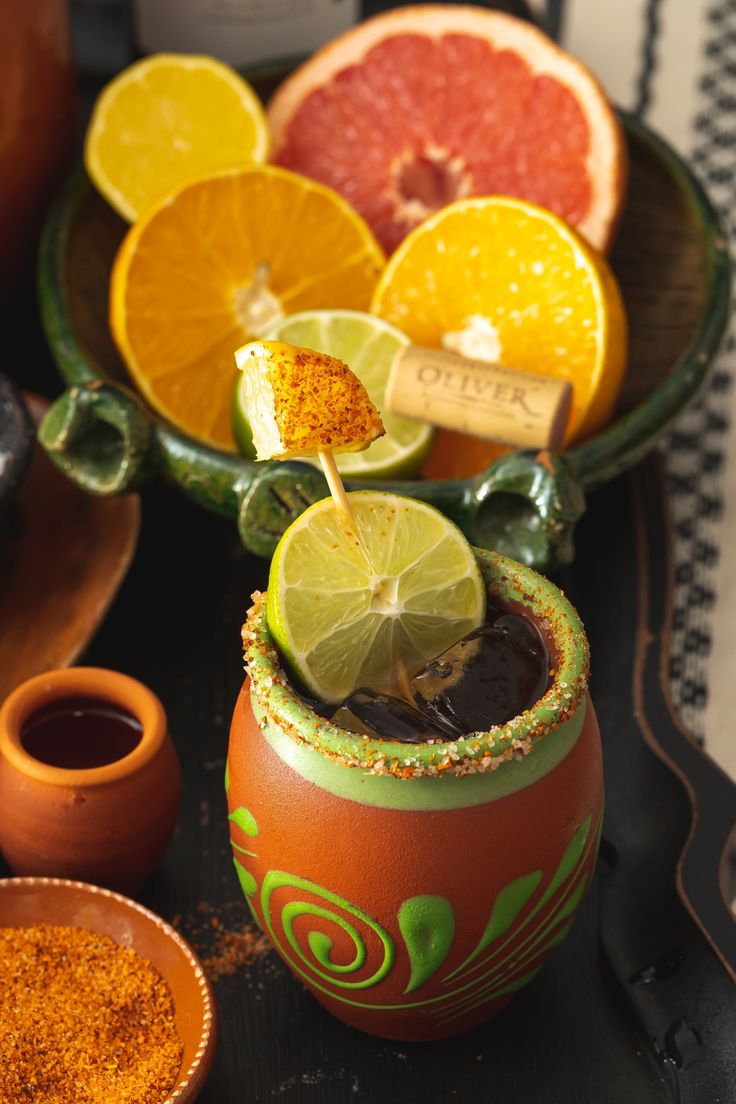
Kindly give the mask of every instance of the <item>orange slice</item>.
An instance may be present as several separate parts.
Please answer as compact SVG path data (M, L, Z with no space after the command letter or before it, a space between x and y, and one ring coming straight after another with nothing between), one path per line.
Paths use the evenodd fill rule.
M209 57L156 53L128 67L104 88L95 105L85 141L84 158L89 176L111 205L128 221L132 221L146 209L191 179L267 160L269 145L268 129L261 103L250 85L230 67Z
M385 258L366 224L340 196L323 186L279 168L265 166L216 176L187 185L136 222L123 240L112 271L110 297L111 330L133 380L154 409L185 432L212 446L233 449L230 408L237 375L234 352L288 313L325 306L365 310Z
M389 253L412 228L445 204L466 196L502 194L524 198L549 208L573 224L596 248L607 249L622 205L626 162L622 128L592 73L534 26L505 14L474 6L438 5L402 7L361 23L320 50L280 86L267 108L276 162L334 187L350 200L371 226Z
M567 444L596 432L611 418L624 373L627 349L627 327L621 295L608 263L559 217L535 205L505 196L461 200L443 209L412 232L391 257L375 289L371 310L402 329L415 343L431 347L442 346L461 354L570 380L573 387L573 400L565 438ZM476 474L480 469L478 446L458 446L458 435L440 434L435 450L441 451L444 467L440 472L433 463L428 469L435 475ZM488 457L498 449L491 444Z

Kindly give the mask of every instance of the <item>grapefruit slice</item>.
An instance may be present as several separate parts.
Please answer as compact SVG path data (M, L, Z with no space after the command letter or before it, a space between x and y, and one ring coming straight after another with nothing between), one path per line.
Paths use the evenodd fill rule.
M449 202L469 196L500 194L526 199L549 209L573 224L590 243L604 252L609 246L623 200L625 157L622 129L599 84L585 67L532 25L502 13L467 6L423 5L389 11L355 27L320 50L279 87L268 108L275 162L337 189L363 215L386 250L391 252L412 228Z

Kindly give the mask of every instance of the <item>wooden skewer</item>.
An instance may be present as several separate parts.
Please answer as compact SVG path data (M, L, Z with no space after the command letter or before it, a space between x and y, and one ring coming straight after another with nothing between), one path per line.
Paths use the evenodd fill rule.
M352 512L348 498L331 451L319 451L318 456L331 494L338 508L343 515L369 563L371 563L370 557ZM408 670L404 661L400 655L394 655L394 663L396 678L396 684L404 698L411 704L415 704L415 699Z
M396 683L401 693L408 703L415 706L416 700L412 689L410 677L405 663L403 659L400 655L394 655L394 664L396 672Z
M352 512L349 501L332 452L327 450L318 452L319 459L331 494L338 508L347 522L361 549L370 563L370 558L363 539Z

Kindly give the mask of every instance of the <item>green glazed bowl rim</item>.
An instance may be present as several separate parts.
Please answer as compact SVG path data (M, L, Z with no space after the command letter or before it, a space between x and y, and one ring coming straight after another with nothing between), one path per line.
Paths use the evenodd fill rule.
M589 648L583 627L576 610L558 587L529 567L493 552L474 548L487 588L500 601L519 603L532 612L556 651L552 684L535 706L502 725L452 741L438 741L415 745L354 734L315 714L289 684L267 625L265 593L256 592L243 629L244 658L253 696L264 716L298 743L306 744L341 765L368 770L374 774L405 778L449 774L460 775L493 771L507 760L525 758L545 735L575 715L587 689L589 669Z
M42 326L67 389L51 408L40 426L39 439L54 463L78 485L90 493L108 495L134 490L154 476L174 481L195 503L235 519L245 548L261 556L271 556L280 537L302 508L326 493L321 475L303 464L255 463L239 456L198 443L152 412L127 384L106 374L110 364L95 346L85 347L85 327L73 314L66 265L80 206L93 189L80 166L70 177L49 210L39 251L39 300ZM472 544L498 544L508 554L544 570L573 560L573 527L585 508L583 493L619 474L645 456L701 388L729 318L730 264L727 241L717 213L692 171L674 149L633 116L619 111L633 159L654 160L680 196L693 223L690 236L697 242L703 265L702 307L694 331L675 357L668 373L628 412L616 415L611 425L596 436L558 456L515 451L493 462L485 471L464 479L390 481L392 492L430 502L458 524ZM348 489L387 489L384 483L348 480ZM498 504L510 498L526 506L507 517ZM109 451L110 430L120 438L119 448Z
M585 488L596 486L631 466L647 452L699 390L724 333L730 310L731 268L725 232L715 210L698 179L672 146L634 115L619 109L617 113L628 141L638 142L663 164L686 198L699 223L706 260L705 304L696 330L668 375L638 405L623 415L615 415L608 428L563 453L574 475ZM67 384L109 379L104 370L81 344L68 310L62 275L62 260L78 208L89 190L95 190L80 163L71 172L50 207L44 226L38 257L39 300L42 325L60 373ZM171 445L192 449L192 454L222 465L232 480L237 479L244 458L197 441L146 407L165 449ZM424 486L456 487L459 495L468 480L421 480ZM277 64L263 71L268 75L281 70ZM129 390L129 385L113 381L120 390ZM350 480L351 488L365 485ZM261 71L254 71L253 80L261 76Z

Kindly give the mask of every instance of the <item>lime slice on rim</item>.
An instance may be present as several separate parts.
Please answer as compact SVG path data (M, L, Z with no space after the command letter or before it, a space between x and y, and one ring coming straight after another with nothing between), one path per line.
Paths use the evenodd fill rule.
M261 336L263 340L278 340L331 355L345 362L362 382L382 418L387 434L361 452L336 454L337 467L345 477L386 479L408 477L418 472L432 442L434 429L425 423L383 411L385 388L391 364L397 352L409 341L399 329L370 314L358 311L325 309L302 312L283 318ZM232 412L233 431L240 450L245 456L254 457L251 432L240 378L234 392Z
M386 492L362 491L347 495L366 551L360 545L331 498L317 502L296 519L279 542L270 567L266 612L270 633L290 667L308 692L327 703L340 701L360 685L386 689L395 684L399 656L411 674L485 620L486 590L473 550L457 526L428 504Z

